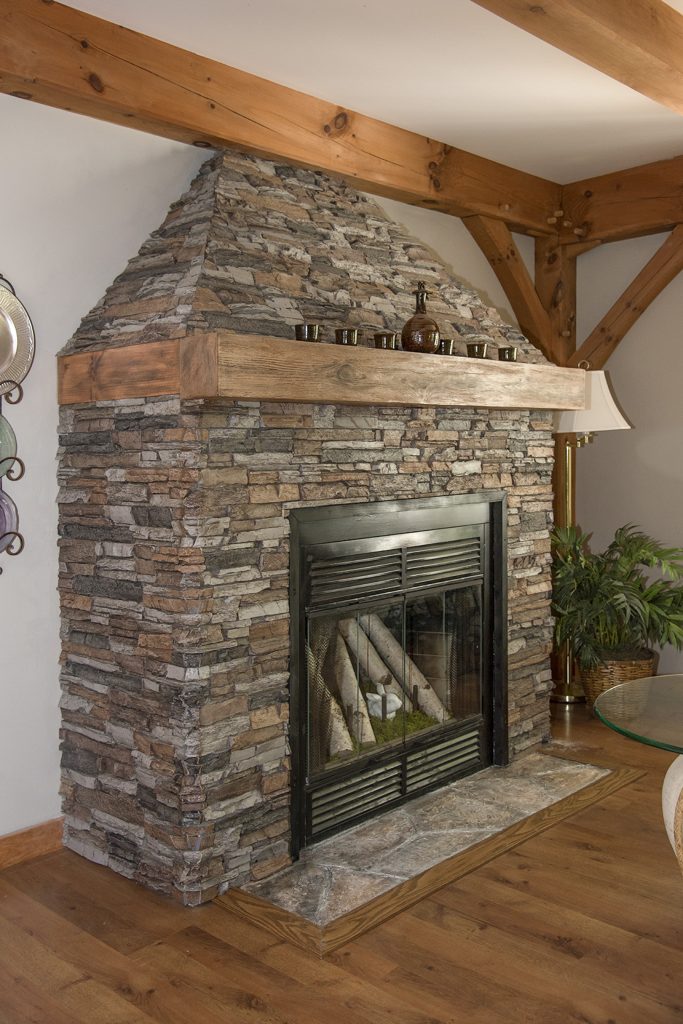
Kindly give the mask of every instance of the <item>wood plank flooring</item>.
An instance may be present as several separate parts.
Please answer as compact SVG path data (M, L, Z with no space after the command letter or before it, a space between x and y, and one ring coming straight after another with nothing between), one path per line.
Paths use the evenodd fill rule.
M672 755L636 744L608 731L581 709L556 723L561 755L608 765L629 765L646 771L637 781L450 884L321 961L214 905L191 910L182 908L64 850L0 872L0 1024L268 1024L545 1024L672 1024L683 1021L683 880L661 824L660 785Z

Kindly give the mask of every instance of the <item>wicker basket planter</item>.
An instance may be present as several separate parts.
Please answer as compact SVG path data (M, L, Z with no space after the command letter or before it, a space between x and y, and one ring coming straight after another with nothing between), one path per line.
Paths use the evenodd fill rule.
M592 707L599 694L623 682L654 675L655 657L654 651L642 651L642 657L630 659L607 661L593 669L582 669L581 674L581 680L588 703Z

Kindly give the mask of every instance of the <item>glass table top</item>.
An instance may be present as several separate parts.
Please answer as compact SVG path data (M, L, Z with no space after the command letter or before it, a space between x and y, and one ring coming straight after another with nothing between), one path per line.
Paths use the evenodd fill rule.
M623 683L609 689L599 695L593 706L597 716L610 728L640 742L678 753L683 755L683 673L653 677L648 677Z

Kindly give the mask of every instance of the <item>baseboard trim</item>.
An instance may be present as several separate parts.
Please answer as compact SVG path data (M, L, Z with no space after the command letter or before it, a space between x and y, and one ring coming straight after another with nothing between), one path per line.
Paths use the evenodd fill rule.
M0 837L0 871L17 864L57 851L62 848L63 817L59 817L29 828L5 835Z

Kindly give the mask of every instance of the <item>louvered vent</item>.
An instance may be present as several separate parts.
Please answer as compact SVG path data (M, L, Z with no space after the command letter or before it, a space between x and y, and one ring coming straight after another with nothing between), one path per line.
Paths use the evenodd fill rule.
M406 758L406 792L409 794L432 787L480 766L481 762L479 729L437 742L424 749L408 754Z
M461 581L483 573L481 537L476 535L437 543L375 552L368 551L325 559L311 557L309 564L309 607L317 608L409 590Z
M481 542L479 535L434 544L406 548L406 586L410 587L435 585L444 582L458 581L482 573Z
M351 777L313 789L309 794L309 839L316 839L369 817L375 812L420 792L429 790L482 768L479 728L474 728L470 731L442 739L413 752L405 751L398 757L377 766L366 768Z
M310 607L321 607L361 597L369 597L400 590L402 586L402 554L400 549L358 554L324 560L312 559L309 567Z
M365 771L347 779L320 788L311 793L310 816L311 837L316 837L325 832L334 830L357 819L369 816L374 811L385 806L403 795L402 780L402 758Z

